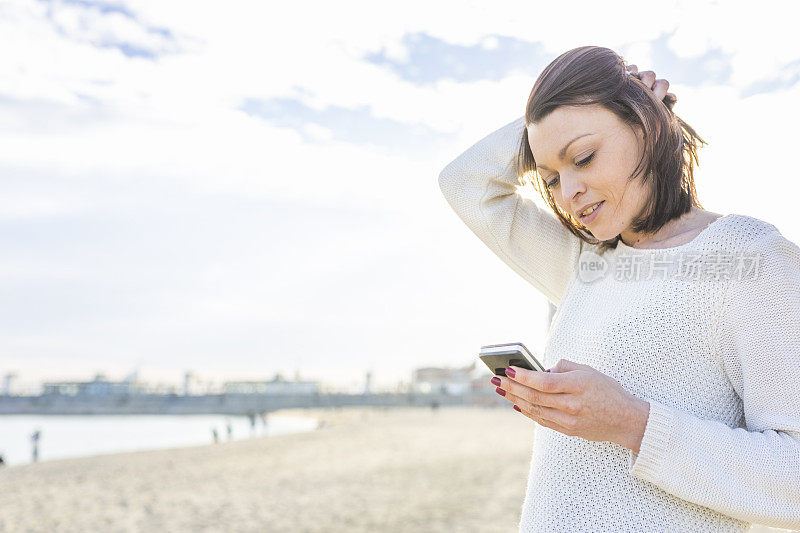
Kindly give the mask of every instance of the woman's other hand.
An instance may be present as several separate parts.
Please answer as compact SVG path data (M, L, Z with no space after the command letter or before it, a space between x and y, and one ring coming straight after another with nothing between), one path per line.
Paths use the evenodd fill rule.
M626 69L634 74L641 81L654 92L655 95L659 100L664 101L671 107L677 99L674 93L668 93L669 83L666 79L656 79L656 73L653 71L646 71L639 73L636 65L628 65Z
M617 443L638 453L649 414L649 403L630 394L614 379L589 366L562 359L547 373L511 366L506 371L507 377L495 376L491 380L497 387L496 391L516 406L521 413L541 425L571 436L578 436L591 441L608 441Z

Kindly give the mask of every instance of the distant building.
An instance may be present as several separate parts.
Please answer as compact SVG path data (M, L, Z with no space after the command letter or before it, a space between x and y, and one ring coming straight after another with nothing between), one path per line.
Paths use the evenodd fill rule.
M188 371L184 374L184 379L182 395L187 396L191 394L192 383L194 376L192 372Z
M458 368L427 367L414 369L412 373L412 381L411 388L414 393L438 393L456 395L467 394L473 389L472 384L476 367L474 360L469 366Z
M45 382L43 385L43 394L72 396L89 395L103 396L106 395L128 395L140 393L140 387L138 382L132 379L127 379L123 381L113 381L107 380L103 374L97 374L93 381L85 382Z
M11 395L12 386L12 382L17 376L17 374L13 372L8 372L4 377L2 395Z
M319 387L317 382L311 381L290 381L286 380L277 374L271 381L230 381L224 383L223 389L226 394L258 394L281 395L292 395L315 394L319 392Z

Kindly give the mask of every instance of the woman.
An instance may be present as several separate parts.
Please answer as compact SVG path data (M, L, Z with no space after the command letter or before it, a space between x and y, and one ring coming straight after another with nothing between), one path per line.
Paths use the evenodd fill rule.
M744 532L752 523L800 529L800 249L769 223L746 215L710 213L702 208L695 195L693 173L697 144L705 142L671 110L676 99L652 71L640 74L609 48L581 47L562 54L541 73L530 94L525 115L485 137L448 164L438 177L441 190L460 218L493 252L557 306L546 340L543 365L551 367L547 374L510 366L505 377L492 377L496 390L537 426L519 529L528 532L583 531ZM518 194L516 186L530 178L553 212Z

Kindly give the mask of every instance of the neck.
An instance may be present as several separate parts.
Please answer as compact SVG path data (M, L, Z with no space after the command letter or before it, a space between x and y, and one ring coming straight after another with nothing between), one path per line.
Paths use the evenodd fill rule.
M700 210L697 206L692 206L690 211L684 214L680 217L669 221L655 233L636 233L629 230L623 231L620 235L623 242L627 245L633 248L644 248L666 242L681 234L686 232L691 226L692 222Z

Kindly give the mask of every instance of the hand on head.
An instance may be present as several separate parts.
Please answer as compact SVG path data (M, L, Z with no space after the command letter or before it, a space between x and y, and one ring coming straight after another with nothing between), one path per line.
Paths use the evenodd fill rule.
M626 68L630 74L635 76L654 92L654 93L659 100L665 100L665 96L668 102L674 103L677 99L674 93L668 93L669 83L666 79L656 79L656 73L650 70L639 73L636 65L628 65Z

